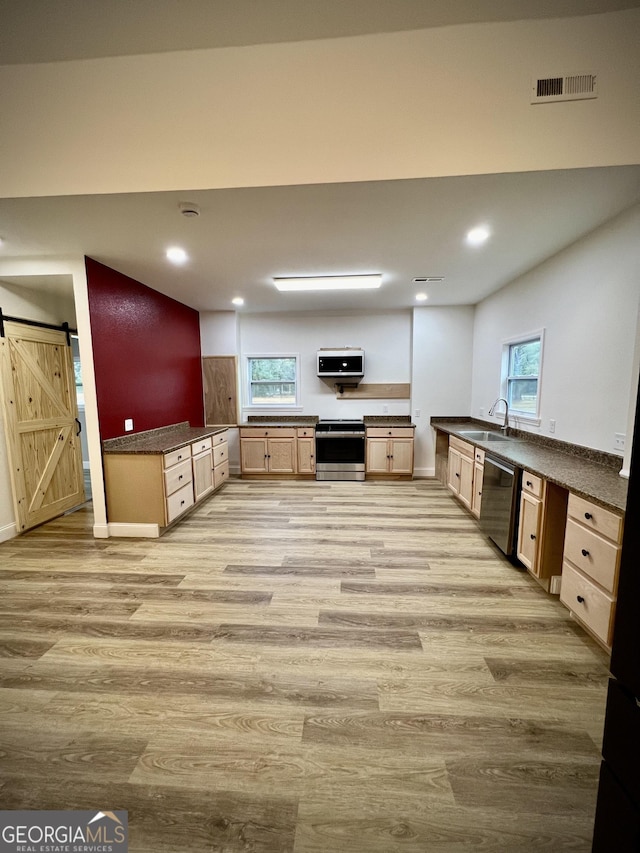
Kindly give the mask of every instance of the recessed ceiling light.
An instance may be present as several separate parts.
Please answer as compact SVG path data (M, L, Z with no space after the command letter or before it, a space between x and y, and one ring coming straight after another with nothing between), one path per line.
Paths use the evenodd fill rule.
M231 300L233 305L240 306L244 305L244 301L246 301L241 297L236 297Z
M170 247L166 252L166 256L168 260L175 264L182 264L186 262L188 257L186 251L179 247Z
M302 291L318 291L364 289L378 289L382 284L382 274L365 274L363 275L325 276L307 277L277 277L273 279L275 287L281 292Z
M415 297L417 301L425 301L429 298L428 297L426 293L420 292L422 293L417 293Z
M467 243L473 246L478 246L483 244L490 237L490 229L486 226L477 226L469 231L466 236Z

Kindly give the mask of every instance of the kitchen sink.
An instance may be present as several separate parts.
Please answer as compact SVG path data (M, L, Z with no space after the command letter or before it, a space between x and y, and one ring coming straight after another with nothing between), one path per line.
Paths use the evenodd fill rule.
M511 439L506 436L493 431L468 430L470 431L460 431L459 435L467 438L471 440L482 441L496 442L505 441L510 441Z

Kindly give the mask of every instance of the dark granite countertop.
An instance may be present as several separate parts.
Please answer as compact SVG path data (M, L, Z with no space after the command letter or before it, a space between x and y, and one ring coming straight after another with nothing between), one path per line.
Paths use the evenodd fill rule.
M396 426L416 428L415 424L411 422L410 416L372 415L365 415L363 419L365 426L375 426L379 427Z
M229 427L223 426L191 427L188 422L184 422L133 434L120 436L102 442L103 452L113 454L164 454L180 448L188 444L219 433L225 431Z
M622 459L614 455L535 436L530 438L527 433L515 430L509 441L498 442L471 440L466 436L460 435L460 431L484 429L496 431L495 424L489 424L468 418L431 418L431 424L434 429L460 438L483 449L488 453L550 481L578 495L611 509L625 512L628 481L619 475Z

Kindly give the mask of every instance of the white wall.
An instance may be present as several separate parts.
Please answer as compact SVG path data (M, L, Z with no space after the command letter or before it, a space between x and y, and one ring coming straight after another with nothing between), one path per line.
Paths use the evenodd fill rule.
M0 67L0 184L4 196L80 194L377 180L445 175L525 171L637 163L640 90L640 9L563 19L476 24L355 37L44 64ZM597 71L600 89L598 99L533 106L529 103L531 76Z
M476 311L473 358L472 415L479 416L481 407L486 412L500 390L501 349L503 340L543 328L545 333L541 389L541 427L531 429L548 435L550 418L556 421L555 438L613 453L614 433L627 433L640 288L640 206L636 206L478 304Z
M470 411L473 337L473 329L475 309L471 306L456 307L414 308L413 318L412 401L412 418L416 425L415 472L417 476L433 476L435 472L435 450L430 420L431 416L445 416L468 415Z
M217 356L238 355L238 315L234 312L210 312L200 312L201 356Z
M344 418L383 414L385 405L389 414L410 414L410 400L379 400L339 399L331 382L317 378L316 354L319 348L362 347L365 351L365 372L364 383L409 383L411 378L411 311L396 311L383 314L286 314L240 315L241 372L244 368L246 356L260 354L295 354L300 356L300 410L294 414L318 415L323 418ZM263 412L243 406L244 416Z

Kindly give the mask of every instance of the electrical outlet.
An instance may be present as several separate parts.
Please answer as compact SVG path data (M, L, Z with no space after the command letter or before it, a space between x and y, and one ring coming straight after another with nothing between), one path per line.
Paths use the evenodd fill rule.
M416 409L415 412L415 417L418 418L421 416L421 411L420 409Z
M383 413L386 414L388 413L388 405L383 405Z
M556 420L554 419L550 419L549 424L549 432L551 433L555 433L556 425Z
M626 434L616 433L614 435L614 449L624 451L625 447L625 442Z
M124 420L124 430L127 431L131 431L135 428L134 427L133 419L129 418Z
M479 412L479 417L483 418L485 414L485 410L484 407L480 407Z

